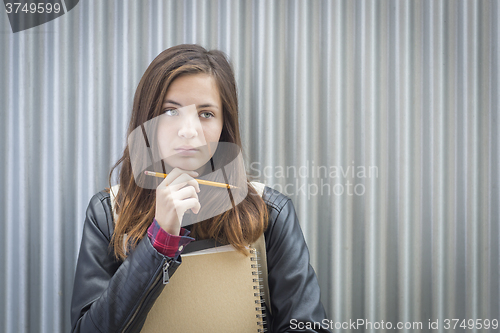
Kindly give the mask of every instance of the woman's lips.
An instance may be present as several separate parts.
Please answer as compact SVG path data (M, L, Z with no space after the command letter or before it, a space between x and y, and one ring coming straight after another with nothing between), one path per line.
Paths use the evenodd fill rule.
M180 147L175 149L175 151L180 155L188 156L196 154L196 153L200 150L192 147Z

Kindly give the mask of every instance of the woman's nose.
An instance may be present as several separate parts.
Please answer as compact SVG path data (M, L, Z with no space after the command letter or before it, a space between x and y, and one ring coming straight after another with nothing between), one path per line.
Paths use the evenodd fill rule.
M184 117L187 119L183 119L182 123L177 134L181 137L188 139L192 138L197 136L198 132L197 131L198 124L195 122L199 122L199 120L197 119L191 119L192 117L187 116L189 117Z

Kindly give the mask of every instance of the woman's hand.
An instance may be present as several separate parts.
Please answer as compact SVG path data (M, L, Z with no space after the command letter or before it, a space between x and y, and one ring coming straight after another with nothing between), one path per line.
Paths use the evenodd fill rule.
M181 224L184 213L190 208L193 213L197 214L201 207L197 194L200 190L198 182L192 178L199 175L194 171L190 171L174 168L156 189L156 206L155 217L161 228L172 235L178 236L180 232Z

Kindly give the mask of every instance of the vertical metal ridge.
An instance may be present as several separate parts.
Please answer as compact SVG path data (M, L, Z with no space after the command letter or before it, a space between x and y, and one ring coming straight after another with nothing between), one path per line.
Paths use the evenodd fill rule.
M500 313L500 288L499 283L496 283L495 278L499 276L500 262L500 245L497 241L500 237L500 225L495 221L500 221L500 140L498 127L500 122L499 117L500 104L498 98L500 95L499 79L500 75L500 54L499 50L500 40L500 28L498 22L495 18L500 14L500 7L498 3L492 0L490 14L488 18L490 23L491 31L491 44L490 53L491 61L490 84L490 106L493 111L491 114L490 129L491 141L490 152L491 164L490 172L491 176L490 199L490 215L491 231L489 243L491 250L490 263L491 271L490 275L491 297L492 303L490 309L490 317Z
M456 152L455 139L457 136L456 128L457 123L456 114L457 107L456 103L457 61L456 53L457 47L457 40L455 37L457 29L457 9L453 7L449 7L446 11L443 19L446 23L445 46L444 55L445 59L449 59L444 66L444 80L446 83L444 94L445 98L445 123L453 126L445 126L444 144L447 148L444 161L446 173L444 180L446 189L446 193L444 193L445 204L445 222L444 226L447 235L453 234L456 221L455 209L456 201L456 193L455 182L457 170L456 165ZM445 245L447 250L445 258L445 276L446 281L445 296L448 301L444 316L447 318L453 318L457 317L457 308L459 303L456 299L457 294L456 289L456 241L455 237L447 237Z
M467 153L468 159L467 180L468 184L467 189L468 194L467 203L468 209L467 220L466 261L467 269L466 316L472 318L477 317L478 299L478 264L477 259L478 253L477 242L479 221L478 216L479 195L478 172L478 163L479 159L478 152L478 123L477 119L478 111L478 94L477 69L478 59L477 55L478 49L478 42L477 37L479 20L478 19L478 2L468 3L470 16L469 20L470 26L469 31L469 35L471 46L468 51L469 55L468 72L470 76L469 87L471 96L468 101L468 107L469 111L467 125Z
M480 21L478 35L479 42L478 53L479 66L478 70L479 110L478 116L479 120L479 130L480 136L479 140L480 168L479 172L480 196L480 212L479 220L484 222L479 224L479 268L482 273L478 280L480 303L478 306L478 312L487 315L491 315L489 312L491 305L491 297L490 293L491 287L491 267L489 263L492 248L483 246L480 244L488 244L491 227L490 223L491 219L490 215L491 195L488 189L491 187L490 170L490 163L491 155L489 155L491 142L490 140L489 125L491 117L491 113L483 110L491 110L489 94L491 63L490 55L491 41L491 31L489 28L490 22L482 18L487 18L492 6L491 2L479 2L478 15L481 19Z
M445 257L445 243L446 231L444 226L445 222L445 207L443 207L444 185L443 177L445 168L444 163L445 154L444 147L444 134L445 128L444 119L444 88L443 69L444 57L443 53L445 40L444 5L441 1L434 4L433 24L435 31L435 37L433 37L433 54L430 55L433 59L433 70L430 78L435 84L433 87L433 97L432 115L434 124L432 134L433 138L432 142L433 166L432 172L433 176L432 183L433 198L432 213L432 250L433 264L432 268L433 282L433 313L436 318L444 318L446 308L444 291L445 273L444 269L446 264Z

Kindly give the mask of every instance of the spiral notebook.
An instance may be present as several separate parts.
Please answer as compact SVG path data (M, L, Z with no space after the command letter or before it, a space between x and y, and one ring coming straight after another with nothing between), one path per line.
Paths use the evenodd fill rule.
M205 333L216 332L220 333L229 332L238 332L242 333L251 332L265 332L264 323L265 319L261 278L259 270L257 251L252 247L250 256L246 256L237 251L230 245L226 245L193 252L182 255L182 263L170 279L150 311L141 332L151 333L166 332L188 332L192 333L201 332Z

